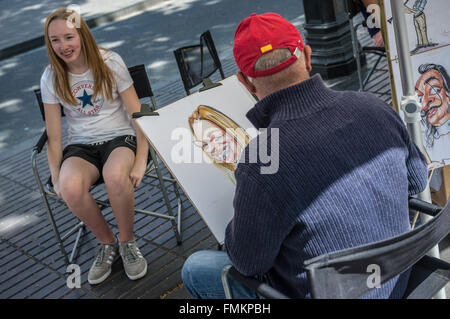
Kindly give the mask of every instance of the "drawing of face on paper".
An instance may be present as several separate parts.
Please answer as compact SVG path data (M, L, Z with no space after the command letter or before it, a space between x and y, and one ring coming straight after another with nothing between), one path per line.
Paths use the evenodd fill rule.
M442 162L446 164L450 159L450 78L445 67L441 65L432 63L423 63L418 68L419 77L416 82L416 92L421 104L421 121L423 133L423 139L426 150L432 161Z
M249 135L239 125L226 115L209 106L199 105L194 111L188 120L190 130L192 134L194 145L201 148L203 152L215 167L220 170L235 184L234 172L243 150L250 141Z

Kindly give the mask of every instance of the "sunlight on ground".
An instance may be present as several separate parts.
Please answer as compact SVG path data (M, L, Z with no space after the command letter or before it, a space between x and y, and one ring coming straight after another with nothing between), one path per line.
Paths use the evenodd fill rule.
M150 69L155 69L160 68L168 64L170 62L166 61L158 61L154 62L146 66Z
M40 86L36 84L34 85L33 85L23 90L25 92L34 92L32 91L36 90L40 88Z
M217 4L221 2L223 0L212 0L210 1L209 1L205 3L203 3L204 6L208 6Z
M11 135L11 130L3 130L5 131L0 131L0 148L6 147L7 145L7 143L5 143Z
M110 42L106 42L100 43L100 46L108 49L112 49L120 46L125 42L124 40L120 40L118 41Z
M113 31L117 30L117 26L113 25L109 26L104 28L106 29L103 30L108 31Z
M7 102L0 103L0 110L3 110L8 113L13 113L21 110L20 109L19 105L23 102L21 99L12 99L10 100L5 101Z
M13 60L13 61L8 62L3 65L0 65L0 77L4 75L5 75L5 71L9 69L15 68L18 64L18 62L17 62ZM15 60L17 60L16 58Z
M175 13L188 9L192 6L193 3L198 2L200 1L198 0L168 0L170 1L165 1L149 9L148 11L157 11L165 15L169 15Z
M40 9L45 5L43 4L37 4L35 5L27 6L22 8L21 10L23 11L36 10Z
M15 229L20 227L24 227L29 224L35 222L39 219L37 215L26 215L24 216L14 216L2 218L0 220L0 234L6 232L6 231L10 232Z
M159 37L154 39L153 38L153 42L159 42L157 43L166 42L170 40L170 38L168 37Z

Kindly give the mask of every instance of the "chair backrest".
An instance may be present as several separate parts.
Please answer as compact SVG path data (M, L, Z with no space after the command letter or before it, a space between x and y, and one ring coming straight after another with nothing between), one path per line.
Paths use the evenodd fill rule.
M425 224L405 234L390 239L367 245L357 247L312 258L304 263L307 273L310 292L313 298L360 298L373 289L367 284L369 276L373 274L373 270L368 270L370 265L376 265L380 271L380 285L408 269L418 262L423 263L423 258L428 251L448 235L450 228L450 199L446 206L432 219ZM448 279L450 269L446 270Z
M210 32L206 30L200 37L200 44L181 47L175 50L174 53L182 80L187 94L190 95L190 90L201 83L205 79L211 76L215 72L219 69L222 79L225 78L219 58Z
M128 68L131 77L133 81L136 92L139 99L146 98L150 98L153 105L152 109L156 109L156 104L154 99L154 95L146 72L145 65L141 64L140 65L136 65ZM41 89L35 89L34 91L38 104L41 114L43 121L45 121L45 115L44 108L42 100ZM61 112L62 116L65 116L64 111L61 104Z
M147 75L145 67L142 63L139 65L133 66L128 68L130 74L133 80L135 89L139 99L149 97L147 98L152 98L154 95Z

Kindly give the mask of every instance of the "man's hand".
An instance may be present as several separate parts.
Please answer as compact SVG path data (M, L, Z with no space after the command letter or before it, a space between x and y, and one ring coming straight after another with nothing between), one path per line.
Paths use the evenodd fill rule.
M384 47L384 43L381 31L378 31L372 38L373 42L376 47Z

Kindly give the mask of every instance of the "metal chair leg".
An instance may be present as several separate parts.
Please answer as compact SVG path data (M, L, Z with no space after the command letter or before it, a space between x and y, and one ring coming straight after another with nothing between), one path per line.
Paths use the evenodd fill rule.
M224 290L226 299L232 299L232 295L230 287L228 281L228 273L230 269L233 266L229 265L227 265L222 269L221 276L222 283Z
M162 193L163 193L164 200L167 207L169 216L175 217L174 216L168 196L167 191L164 182L155 152L152 147L149 147L150 154L152 159L155 166L155 168L159 181ZM179 233L177 225L173 219L170 219L175 235L178 246L182 243L181 236L181 234ZM178 216L179 220L180 220L180 215Z
M36 157L38 153L37 151L33 151L32 156L32 166L34 174L38 187L40 193L43 200L44 204L47 214L49 220L58 243L60 250L66 264L70 264L69 259L66 252L59 232L55 221L53 215L51 208L48 201L47 196L38 173L37 166Z

